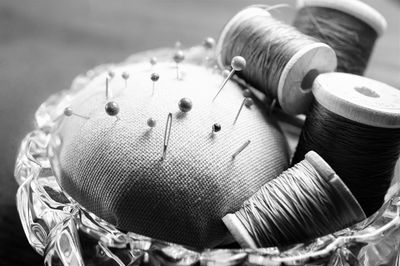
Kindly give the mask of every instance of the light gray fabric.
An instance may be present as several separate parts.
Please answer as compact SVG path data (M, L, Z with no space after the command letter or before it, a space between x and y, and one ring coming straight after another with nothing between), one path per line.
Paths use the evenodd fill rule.
M230 81L215 102L211 102L222 80L221 76L204 67L187 64L181 65L183 81L176 80L174 65L170 63L158 64L156 69L161 78L156 84L155 95L151 97L152 87L150 65L146 62L133 65L125 65L115 68L116 77L110 83L114 97L120 108L119 121L104 112L105 99L104 74L94 79L72 102L74 112L89 116L89 120L73 116L64 118L59 132L63 144L58 155L61 168L60 183L64 190L87 209L122 229L164 240L197 247L211 247L221 243L228 233L221 219L226 213L237 211L242 203L257 191L264 183L280 174L288 166L288 157L285 139L275 123L258 106L244 107L235 126L232 123L243 99L240 88ZM161 161L165 125L169 111L173 114L172 127L166 161ZM185 96L193 101L193 109L185 114L179 112L178 101ZM252 143L232 161L231 155L248 139ZM124 89L124 83L120 77L122 71L129 71L128 89ZM213 123L220 123L223 129L214 135L210 135ZM151 130L145 122L151 117L157 121L157 126Z

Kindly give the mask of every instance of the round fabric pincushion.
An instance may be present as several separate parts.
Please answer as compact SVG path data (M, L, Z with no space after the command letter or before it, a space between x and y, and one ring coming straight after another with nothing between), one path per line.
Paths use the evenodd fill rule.
M256 192L262 185L279 175L288 166L288 156L286 142L276 123L256 104L242 108L235 124L233 123L244 98L238 85L229 81L216 100L212 100L224 78L210 68L194 64L187 55L185 61L179 63L178 69L170 54L170 61L161 61L153 66L147 61L115 65L94 78L71 100L70 107L76 115L64 116L51 144L49 151L54 171L62 188L75 200L90 211L122 229L155 238L196 247L212 247L221 243L229 236L221 218L228 213L237 211L243 202ZM115 116L105 112L105 104L115 102L120 110ZM249 145L236 156L231 156L249 140ZM170 131L166 125L171 112ZM157 73L160 78L154 81L152 73ZM129 73L129 78L122 78L123 73ZM165 135L169 135L166 148ZM108 89L108 99L106 95L106 85ZM220 126L215 131L215 124Z

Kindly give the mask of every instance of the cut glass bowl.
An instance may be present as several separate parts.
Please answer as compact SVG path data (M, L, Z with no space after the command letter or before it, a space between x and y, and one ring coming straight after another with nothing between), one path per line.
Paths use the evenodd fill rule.
M74 79L71 89L50 96L38 109L35 117L36 127L32 132L28 133L21 143L15 167L14 176L19 185L17 193L17 207L25 233L30 244L44 259L45 265L120 265L273 265L330 265L334 266L355 265L400 265L400 191L396 182L392 185L386 197L386 202L376 214L361 222L343 230L303 243L282 248L238 249L220 249L192 250L179 245L156 240L129 232L123 232L86 210L66 194L59 186L50 165L47 150L52 131L63 114L63 110L78 91L95 76L108 69L109 65L102 65ZM132 56L125 62L136 62L155 55L162 56L167 51L159 50Z

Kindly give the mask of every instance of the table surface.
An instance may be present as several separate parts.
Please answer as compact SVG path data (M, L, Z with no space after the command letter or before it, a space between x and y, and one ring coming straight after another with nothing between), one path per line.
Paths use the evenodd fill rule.
M33 1L13 0L0 0L0 140L0 209L0 265L40 265L42 260L30 248L24 236L15 207L15 194L17 186L13 178L13 171L16 153L21 140L28 131L32 130L34 113L40 104L51 94L69 87L71 81L75 76L104 62L119 62L132 53L165 46L172 46L179 39L185 47L201 43L206 36L217 37L223 25L235 12L248 5L261 2L252 0L201 0L139 0L133 1L115 0L111 1L99 0L37 0ZM389 27L385 35L378 41L367 71L366 76L385 82L400 89L400 25L399 20L400 0L376 1L365 1L380 11L387 19ZM276 12L276 16L290 24L295 10L290 7ZM262 2L270 5L287 2L293 7L294 1L273 1Z

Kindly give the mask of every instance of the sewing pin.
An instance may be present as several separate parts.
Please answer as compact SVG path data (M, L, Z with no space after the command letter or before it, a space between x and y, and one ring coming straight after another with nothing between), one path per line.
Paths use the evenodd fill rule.
M114 78L115 74L113 71L109 70L108 73L109 78L112 79Z
M216 133L220 131L221 129L221 125L218 123L216 123L212 125L212 133Z
M216 43L214 38L208 37L203 41L203 46L205 50L204 64L208 67L212 63L213 59L213 48L214 48Z
M176 64L176 72L178 81L180 79L179 64L180 63L184 60L185 56L182 50L177 50L174 55L173 58L173 59Z
M152 57L151 56L150 61L151 66L153 66L157 64L157 58L156 57Z
M241 112L243 108L243 106L249 107L254 103L252 99L248 98L244 98L242 102L238 112L233 123L233 125L235 125Z
M110 94L109 87L109 80L110 79L106 78L106 100L109 100L110 96L111 92Z
M81 118L86 119L90 119L89 117L82 115L74 113L71 107L66 107L64 110L64 115L68 117L70 117L70 116L74 115Z
M245 105L248 109L249 108L254 104L254 100L252 98L246 97L247 100L245 101Z
M153 81L152 91L152 95L154 95L155 88L155 84L159 79L159 74L157 73L152 73L150 79L151 77L152 83Z
M243 92L243 96L246 97L250 97L252 95L250 89L245 89Z
M127 87L127 81L129 78L129 73L125 72L123 72L121 76L122 76L122 77L125 81L125 90Z
M155 127L156 125L156 120L152 118L149 118L147 121L147 125L151 128Z
M215 39L211 37L207 37L203 42L203 46L206 50L210 50L213 49L216 43Z
M183 98L179 101L178 106L180 110L180 111L185 113L190 111L192 109L193 105L192 101L188 98Z
M237 155L239 155L251 142L252 141L248 140L243 144L242 143L242 147L241 145L236 152L232 155L232 159L235 159Z
M106 113L110 116L115 116L118 122L120 119L118 115L118 114L120 110L119 106L116 102L112 101L106 103L105 108Z
M163 151L162 158L160 159L165 160L166 158L168 145L169 143L170 136L172 125L172 113L169 113L167 119L164 135Z
M231 64L232 70L230 71L228 76L225 79L221 85L220 88L215 96L212 101L214 102L217 97L220 93L226 84L227 82L233 75L236 71L240 71L244 69L246 65L246 61L243 57L239 56L234 56L231 62Z

